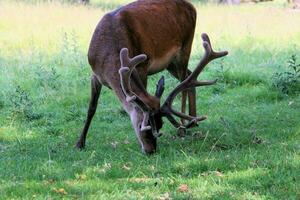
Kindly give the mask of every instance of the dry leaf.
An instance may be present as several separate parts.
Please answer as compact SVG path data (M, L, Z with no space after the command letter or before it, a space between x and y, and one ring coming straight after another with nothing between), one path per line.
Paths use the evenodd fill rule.
M125 139L124 142L124 144L129 144L130 143L128 139Z
M76 174L75 177L79 180L86 180L87 176L83 174Z
M60 188L58 189L54 188L53 191L59 194L63 195L67 195L68 194L65 190L64 188Z
M167 192L163 194L163 195L157 198L160 200L172 200L172 198L171 198L169 193Z
M224 175L220 172L218 171L215 172L216 176L221 177Z
M188 192L189 189L188 186L189 185L183 184L179 186L178 189L179 192Z
M130 182L140 183L149 181L150 180L149 177L145 177L141 178L130 178L129 181Z
M174 185L174 183L175 183L173 179L170 179L169 182L170 185Z
M107 170L111 169L112 166L111 163L106 163L102 166L104 167L100 167L102 168L95 170L101 173L106 173Z
M201 176L208 176L210 174L208 172L204 172L199 175Z
M55 182L55 180L54 179L51 179L47 180L47 183L50 184L54 184Z
M153 165L151 165L150 168L150 170L154 171L155 170L155 166Z
M105 163L103 167L107 169L111 169L112 166L111 163Z
M116 141L112 142L111 143L112 146L115 150L117 147L118 142Z
M125 164L122 166L122 169L129 171L131 168Z

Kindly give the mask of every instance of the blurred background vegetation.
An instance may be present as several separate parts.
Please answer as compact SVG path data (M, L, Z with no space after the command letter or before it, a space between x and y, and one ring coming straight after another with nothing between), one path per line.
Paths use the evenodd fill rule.
M117 0L14 0L17 1L31 3L53 2L70 3L88 3L96 5L98 4L99 5L105 4L110 5L114 5L127 2L131 2L133 1L125 0L121 0L123 1ZM278 2L297 3L300 1L298 0L189 0L193 3L225 3L230 4L247 3L251 2L255 3L262 2L274 1Z

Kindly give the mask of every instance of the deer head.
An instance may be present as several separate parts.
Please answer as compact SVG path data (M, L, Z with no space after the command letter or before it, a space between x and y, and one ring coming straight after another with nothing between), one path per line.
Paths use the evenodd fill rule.
M183 81L173 89L167 97L164 103L159 103L164 90L164 76L160 79L157 85L155 96L149 95L147 99L142 98L132 90L130 82L132 73L137 65L145 61L148 57L144 54L138 55L132 58L129 58L127 48L123 48L120 52L120 57L121 65L119 72L122 90L126 97L126 101L131 104L142 112L142 118L140 127L140 135L138 136L147 153L153 153L156 149L156 138L162 134L158 131L162 128L162 118L165 117L177 128L181 129L185 129L195 125L200 121L205 120L207 116L191 116L181 112L177 111L172 108L172 103L175 97L181 92L190 88L202 86L206 86L214 84L218 80L202 81L198 81L197 78L207 64L213 60L227 55L228 51L217 52L213 51L210 40L207 34L202 34L203 45L205 52L203 57L193 72ZM177 121L175 117L188 120L188 124L183 124ZM141 84L140 87L144 87Z

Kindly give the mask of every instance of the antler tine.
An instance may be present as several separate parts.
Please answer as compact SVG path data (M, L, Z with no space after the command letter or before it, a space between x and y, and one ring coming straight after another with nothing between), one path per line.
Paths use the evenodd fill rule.
M134 104L140 108L142 110L143 114L143 119L141 127L141 131L151 130L151 126L147 125L149 117L149 108L132 90L130 84L130 78L135 66L144 61L147 59L147 56L144 54L139 55L132 58L129 58L128 52L128 48L123 48L120 52L120 57L121 67L119 70L121 87L126 97L126 101Z
M147 57L145 54L141 54L136 56L132 58L129 58L129 53L127 48L122 48L120 52L120 58L121 64L121 68L123 67L127 67L131 69L131 72L135 67L135 66L144 61L148 58Z
M164 91L164 87L165 83L164 76L162 76L158 82L156 86L156 90L155 95L157 97L160 99Z
M131 59L128 54L128 49L126 48L122 48L120 52L120 57L121 67L119 70L120 77L121 79L121 83L122 89L124 93L126 96L126 101L129 102L130 102L136 99L137 96L132 92L130 84L130 78L135 66L144 61L147 59L147 56L144 54L139 55L134 57Z
M170 93L166 100L161 108L161 112L165 115L174 126L178 127L180 124L175 121L174 117L172 117L172 114L176 116L191 121L184 127L190 127L192 123L196 124L199 121L205 120L208 117L204 116L196 117L192 116L173 110L172 105L172 103L177 94L182 91L193 87L205 86L214 84L218 80L202 81L197 81L197 79L199 75L207 64L214 59L222 57L227 55L229 53L226 51L217 52L213 51L210 40L207 34L203 33L201 36L203 41L203 45L205 52L203 57L199 63L194 71Z
M202 33L201 37L202 37L203 42L203 46L205 51L204 55L200 62L196 68L187 78L188 82L192 80L196 80L199 75L208 63L214 59L226 56L228 53L227 51L215 52L212 48L212 46L209 37L206 33Z
M219 58L227 55L228 53L228 51L224 51L216 52L212 49L212 47L209 36L205 33L202 33L201 37L202 37L203 42L206 42L210 48L212 56L212 59Z

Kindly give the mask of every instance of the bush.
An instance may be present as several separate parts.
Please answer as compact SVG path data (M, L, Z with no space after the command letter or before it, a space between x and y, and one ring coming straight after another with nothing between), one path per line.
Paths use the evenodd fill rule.
M281 93L285 95L295 94L296 93L300 91L300 63L297 64L297 62L296 55L292 55L290 59L288 60L287 65L286 71L282 72L278 72L273 75L273 81L272 85Z
M22 117L29 121L39 119L41 116L35 112L34 113L33 103L30 97L28 92L24 90L18 85L15 89L11 95L9 99L10 101L10 108L12 115Z

